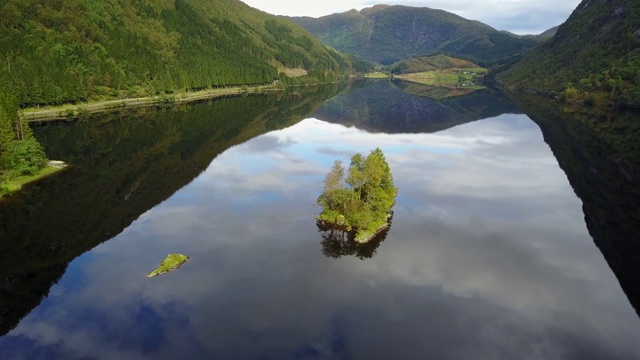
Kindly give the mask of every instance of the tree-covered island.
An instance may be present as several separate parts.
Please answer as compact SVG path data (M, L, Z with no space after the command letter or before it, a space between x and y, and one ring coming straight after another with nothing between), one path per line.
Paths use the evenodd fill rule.
M316 202L324 208L318 218L319 222L356 232L355 240L361 243L366 242L388 226L388 221L397 192L389 166L382 151L378 147L365 157L358 153L351 158L351 162L345 177L345 170L340 159L335 162L325 179L323 192Z

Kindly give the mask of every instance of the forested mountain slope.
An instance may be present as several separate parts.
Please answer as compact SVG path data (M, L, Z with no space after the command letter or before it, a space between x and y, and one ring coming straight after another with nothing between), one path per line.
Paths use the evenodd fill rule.
M254 9L237 0L5 0L0 3L0 89L15 95L22 106L82 101L113 96L134 97L179 89L198 89L214 86L272 83L284 68L302 68L315 78L331 77L347 68L349 64L340 54L324 46L302 28L286 20Z
M640 106L640 2L636 0L583 0L565 23L561 25L554 37L524 57L521 61L497 79L506 87L542 91L556 92L570 100L583 100L588 103L598 102L602 103L613 102L633 106Z
M480 22L468 20L449 12L422 7L377 5L360 11L354 10L339 14L335 14L319 18L295 17L289 18L308 30L326 44L342 52L356 55L368 60L386 65L415 56L443 52L470 57L475 60L492 60L521 54L537 45L536 40L500 31Z

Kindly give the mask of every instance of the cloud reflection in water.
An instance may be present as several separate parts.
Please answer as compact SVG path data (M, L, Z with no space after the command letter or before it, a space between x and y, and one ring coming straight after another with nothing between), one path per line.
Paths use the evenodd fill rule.
M580 204L535 124L524 115L504 115L432 134L372 134L310 118L292 127L255 138L218 156L201 176L137 220L120 235L74 261L47 299L0 343L0 354L10 358L117 358L121 359L228 358L563 358L630 358L640 350L639 321L586 231ZM353 257L324 258L314 218L319 209L314 207L325 174L335 159L346 161L356 152L367 153L377 146L385 152L399 190L392 228L372 259L363 260ZM168 252L188 253L192 260L175 272L152 280L144 277Z

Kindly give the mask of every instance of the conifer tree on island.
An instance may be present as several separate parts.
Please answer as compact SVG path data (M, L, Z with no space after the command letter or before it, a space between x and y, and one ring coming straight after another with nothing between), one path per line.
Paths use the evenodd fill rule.
M372 238L376 233L388 226L388 220L397 192L389 166L382 151L378 147L365 157L358 153L353 156L345 178L345 170L340 159L335 162L325 179L323 192L316 202L324 208L318 218L319 221L349 230L356 230L356 241L365 242Z

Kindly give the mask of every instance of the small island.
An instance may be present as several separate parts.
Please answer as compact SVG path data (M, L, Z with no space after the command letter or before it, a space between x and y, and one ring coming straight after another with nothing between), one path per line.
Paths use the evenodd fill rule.
M319 223L339 229L355 232L355 242L364 243L370 240L389 226L389 220L397 192L389 166L381 150L377 148L365 157L358 153L353 156L345 178L345 170L340 160L336 161L327 175L324 182L324 192L317 198L317 203L322 206L323 210L317 219Z
M185 255L177 253L173 253L166 256L162 261L159 267L147 275L147 277L153 277L170 272L178 268L188 260L189 260L189 257Z

